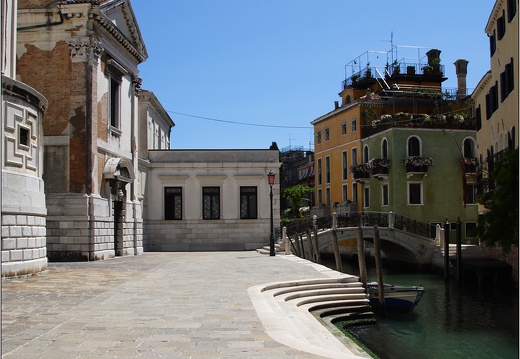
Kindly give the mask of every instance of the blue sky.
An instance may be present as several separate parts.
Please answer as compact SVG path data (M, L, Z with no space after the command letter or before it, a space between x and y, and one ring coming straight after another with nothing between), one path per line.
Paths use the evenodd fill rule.
M434 1L406 0L383 1L311 0L130 0L149 54L147 61L139 66L142 88L154 92L176 124L172 131L171 144L172 149L267 149L274 140L280 149L288 146L313 148L311 121L332 110L345 76L345 65L367 51L390 51L392 32L394 45L398 46L398 58L413 56L418 58L431 48L439 48L447 79L442 85L447 88L457 87L454 62L460 58L468 60L467 88L473 89L490 67L488 39L484 31L494 0L440 0ZM370 66L385 62L386 56L369 53ZM402 46L425 47L419 50L408 50Z

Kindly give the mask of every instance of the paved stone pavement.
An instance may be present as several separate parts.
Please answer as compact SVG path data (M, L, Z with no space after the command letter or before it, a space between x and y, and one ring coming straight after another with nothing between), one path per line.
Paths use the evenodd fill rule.
M292 256L279 255L272 257L249 251L239 252L193 252L147 253L140 256L120 257L106 261L66 263L50 263L48 271L37 276L2 281L2 358L51 358L55 359L86 358L321 358L303 345L286 346L268 335L247 292L249 288L265 283L329 277L339 273ZM345 345L345 352L335 356L345 358L367 357L358 347L336 333L335 337ZM315 332L319 340L321 327Z

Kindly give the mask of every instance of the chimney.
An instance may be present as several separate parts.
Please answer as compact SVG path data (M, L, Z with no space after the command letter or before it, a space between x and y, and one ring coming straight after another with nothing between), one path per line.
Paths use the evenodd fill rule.
M440 56L441 50L435 49L431 49L426 53L428 60L428 65L431 66L434 59L440 59Z
M457 90L457 94L459 98L463 97L467 95L466 82L467 69L468 61L464 59L458 59L454 64L456 68L457 81L458 85Z
M338 101L334 101L334 108L337 109L339 108L339 102Z

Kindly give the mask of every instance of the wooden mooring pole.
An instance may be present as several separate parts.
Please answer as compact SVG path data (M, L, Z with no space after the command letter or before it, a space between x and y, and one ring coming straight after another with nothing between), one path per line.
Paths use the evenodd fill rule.
M382 264L380 243L378 226L374 224L373 230L374 252L375 261L376 267L376 271L378 287L378 292L379 302L381 310L381 314L384 318L386 315L386 310L384 294L384 286L382 270Z
M300 242L298 233L295 233L293 236L294 241L296 250L296 255L301 258L302 257L301 250Z
M357 241L358 262L360 275L360 280L364 287L366 289L367 281L366 268L364 250L363 235L363 231L361 226L360 222L358 226Z
M319 264L321 264L321 259L319 247L318 233L317 226L317 217L315 214L313 217L313 236L315 252L316 262Z
M333 222L331 236L331 240L335 259L336 265L336 270L339 272L343 272L341 257L339 249L339 245L337 237L337 230L336 232L337 224L337 214L333 212Z
M461 246L462 236L461 225L460 216L457 221L457 238L456 251L457 273L457 280L459 283L462 282L462 250Z
M316 262L315 252L314 252L312 236L311 229L312 228L308 227L306 232L307 234L307 239L309 251L309 257L312 262Z
M450 231L449 224L447 217L446 220L444 224L444 278L445 282L449 282L450 271L449 268L449 229Z

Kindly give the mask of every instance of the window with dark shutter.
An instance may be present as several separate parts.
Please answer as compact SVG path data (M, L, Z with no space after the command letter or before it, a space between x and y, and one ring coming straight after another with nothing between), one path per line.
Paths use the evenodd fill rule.
M240 187L240 219L257 219L257 187L251 186Z

